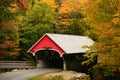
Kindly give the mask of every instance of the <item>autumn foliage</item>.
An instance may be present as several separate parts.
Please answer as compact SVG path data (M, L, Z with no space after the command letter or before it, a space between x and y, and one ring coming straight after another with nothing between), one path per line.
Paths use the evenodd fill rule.
M10 0L5 3L4 0L0 2L0 10L1 8L0 15L0 54L3 55L13 55L9 57L18 56L20 55L18 54L22 54L26 53L27 49L31 46L34 41L41 37L44 33L48 32L55 33L79 35L88 36L90 37L96 42L92 48L96 53L100 55L102 54L103 59L99 58L102 63L102 65L106 65L119 66L120 64L120 35L120 0L19 0L13 1L15 0Z
M120 14L119 16L120 7L119 9L120 1L118 0L91 0L86 4L89 5L83 8L84 13L87 17L85 19L89 24L93 30L91 30L89 35L94 39L94 36L96 36L96 42L94 46L95 51L96 49L99 54L103 54L99 60L99 61L104 64L101 65L117 66L119 66L120 64L119 65L120 59L119 61L120 55L120 35L119 30L120 32L120 27L119 23L120 19L119 20ZM94 35L90 35L91 33Z

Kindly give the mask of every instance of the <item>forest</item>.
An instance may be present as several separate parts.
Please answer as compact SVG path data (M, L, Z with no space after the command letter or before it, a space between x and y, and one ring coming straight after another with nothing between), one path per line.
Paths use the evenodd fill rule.
M34 60L34 56L30 56L33 54L26 54L28 49L43 35L46 33L68 34L74 35L87 36L91 38L95 41L95 44L89 48L92 52L93 50L95 52L91 54L89 50L86 55L89 59L86 61L82 63L84 64L88 64L92 61L94 56L98 55L98 64L91 68L94 71L89 73L93 74L97 78L93 77L94 79L92 80L100 80L104 77L105 78L101 80L118 80L116 76L120 76L118 74L120 71L120 18L120 0L1 0L0 3L0 60ZM103 77L98 77L101 76Z

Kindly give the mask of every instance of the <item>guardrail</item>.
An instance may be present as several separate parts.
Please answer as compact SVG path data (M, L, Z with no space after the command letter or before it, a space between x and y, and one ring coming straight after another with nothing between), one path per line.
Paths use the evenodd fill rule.
M20 69L25 68L23 69L28 68L36 68L36 64L34 62L26 61L0 61L0 68L5 69L11 69L16 68Z

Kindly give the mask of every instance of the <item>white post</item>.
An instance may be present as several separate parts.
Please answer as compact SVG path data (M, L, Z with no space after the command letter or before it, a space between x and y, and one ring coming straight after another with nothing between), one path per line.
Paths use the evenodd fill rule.
M63 70L67 70L66 63L64 56L65 55L62 56L63 62Z

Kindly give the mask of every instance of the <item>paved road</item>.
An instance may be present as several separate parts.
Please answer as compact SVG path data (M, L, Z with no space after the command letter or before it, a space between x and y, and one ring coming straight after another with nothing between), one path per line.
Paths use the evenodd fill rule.
M50 72L60 71L60 69L52 69L48 68L50 69L46 68L41 68L43 69L34 69L28 70L24 70L13 72L9 72L1 74L0 75L0 80L27 80L33 76L35 76L41 74L47 73Z

